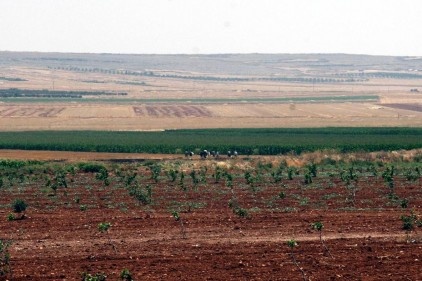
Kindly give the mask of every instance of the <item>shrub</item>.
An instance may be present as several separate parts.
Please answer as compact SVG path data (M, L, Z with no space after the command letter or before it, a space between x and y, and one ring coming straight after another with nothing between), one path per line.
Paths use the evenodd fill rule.
M20 199L16 199L12 204L13 211L17 213L20 213L25 211L27 207L27 205L24 201Z
M149 185L148 185L144 187L136 185L137 186L131 186L129 189L129 195L137 199L140 203L148 205L147 204L152 204L152 187Z
M95 163L79 163L78 166L79 170L84 171L82 172L93 173L98 173L104 170L106 170L105 166L101 164Z

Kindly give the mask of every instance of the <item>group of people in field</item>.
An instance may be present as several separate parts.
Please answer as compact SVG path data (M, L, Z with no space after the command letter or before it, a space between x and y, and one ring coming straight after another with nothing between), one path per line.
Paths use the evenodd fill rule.
M201 159L205 159L211 156L215 158L219 158L220 156L220 152L218 151L213 151L203 150L199 152L199 155ZM232 157L236 157L238 156L238 152L235 150L231 151L230 149L227 153L227 157L232 158ZM192 158L195 153L192 151L185 151L185 157L188 158Z

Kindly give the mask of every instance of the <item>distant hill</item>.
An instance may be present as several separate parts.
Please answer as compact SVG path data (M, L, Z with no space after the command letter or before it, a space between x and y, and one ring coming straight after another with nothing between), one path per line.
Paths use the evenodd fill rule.
M61 53L11 52L0 52L0 66L30 66L46 68L58 68L63 67L89 70L94 69L110 71L120 70L141 72L152 71L161 73L172 72L180 72L189 75L202 74L250 76L266 76L273 77L282 76L292 77L347 76L370 76L401 75L405 78L422 75L422 57L404 57L334 54L223 54L201 55L160 55L96 54Z

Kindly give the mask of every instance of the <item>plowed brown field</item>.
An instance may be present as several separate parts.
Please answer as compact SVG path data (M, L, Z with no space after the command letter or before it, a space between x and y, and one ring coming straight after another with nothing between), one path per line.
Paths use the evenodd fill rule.
M293 262L286 241L294 238L299 244L293 251L298 264L304 271L308 280L422 280L422 238L417 227L407 234L403 229L400 216L410 214L410 210L419 215L422 210L422 192L421 179L409 181L402 176L394 177L395 192L399 198L409 198L408 209L402 208L388 198L388 189L380 176L363 175L354 183L357 189L354 202L350 201L350 190L338 177L316 176L312 184L304 185L303 177L297 176L292 180L284 179L275 183L268 172L254 185L248 185L243 177L244 171L259 164L260 159L184 160L180 159L162 159L158 162L163 168L157 182L151 179L151 171L139 161L154 158L137 155L138 161L120 164L105 162L109 171L110 185L106 185L93 174L80 171L66 174L67 188L59 187L56 196L46 185L43 176L27 174L22 183L12 180L10 185L5 176L0 192L0 238L14 241L10 249L13 277L9 280L80 280L82 272L104 272L110 280L118 280L121 269L128 268L136 280L303 280L300 272ZM120 173L130 174L136 171L140 186L152 186L152 200L151 204L142 204L129 195ZM106 159L106 154L93 154L89 157L73 154L55 156L51 151L48 159L65 160L64 163L51 163L46 169L46 177L54 178L51 170L54 165L65 165L79 157L85 160ZM17 198L25 199L29 206L24 220L7 221L11 202ZM233 188L223 178L216 183L213 176L217 166L233 175ZM195 186L189 174L194 169L200 175L201 167L208 167L206 183L200 182ZM178 177L174 183L166 175L171 167L179 167L186 175L182 186ZM234 198L250 215L245 218L234 214L227 203ZM311 228L311 223L321 220L324 224L322 236L331 254L326 252L320 242L318 232ZM100 222L111 222L109 232L101 233L97 227ZM47 159L46 152L32 152L30 159ZM172 218L172 211L178 211L184 226L183 234L180 222ZM2 151L2 158L11 158L12 152ZM117 160L134 160L118 155ZM280 191L285 193L285 199L279 197Z

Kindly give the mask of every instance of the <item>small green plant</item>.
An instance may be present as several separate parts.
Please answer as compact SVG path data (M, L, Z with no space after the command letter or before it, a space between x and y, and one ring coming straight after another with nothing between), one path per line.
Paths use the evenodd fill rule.
M248 185L252 185L254 182L254 178L251 173L250 171L245 171L244 176L245 180Z
M226 181L225 183L227 187L232 188L233 186L233 176L229 173L226 171L225 175Z
M414 168L416 169L408 169L404 172L404 176L405 176L407 181L414 181L418 180L420 176L420 172L418 167Z
M222 168L218 166L216 166L215 169L213 176L215 184L216 183L218 183L224 173Z
M133 197L139 201L141 203L147 205L152 203L152 186L150 185L146 185L145 187L137 185L134 185L129 187L129 195Z
M304 182L305 184L309 184L313 182L312 177L312 176L308 171L306 174L305 172L304 178Z
M293 180L293 176L296 172L295 168L293 167L288 167L287 174L289 180Z
M389 197L394 197L394 179L395 167L393 166L389 167L387 167L385 171L382 173L382 177L384 180L385 184L389 187L390 191L389 193Z
M192 182L195 188L196 188L199 182L199 179L197 177L196 172L197 171L193 170L190 172L190 176L192 180Z
M111 226L111 223L107 222L102 222L98 224L98 230L101 232L107 232Z
M278 194L278 198L283 199L287 198L286 197L286 194L282 191Z
M56 172L54 177L52 181L49 182L51 183L50 188L54 190L54 194L56 194L58 187L62 187L66 188L68 187L66 178L66 174L65 171L61 170L60 170Z
M294 252L294 248L298 246L297 240L291 239L286 242L288 247L290 248L290 255L293 262L297 268L298 268L302 275L303 280L305 281L309 280L306 277L305 271L300 267L296 259Z
M8 249L11 245L11 243L10 241L2 240L0 238L0 277L4 277L8 275L10 272L10 275L12 271L10 263L10 254L8 250Z
M318 221L311 224L311 225L313 229L318 231L319 233L320 242L324 249L327 254L332 258L333 256L332 257L331 253L325 243L322 237L322 231L324 227L323 223L320 221Z
M422 224L422 220L419 220L417 215L412 211L411 211L410 215L403 215L400 217L402 221L403 225L402 224L402 229L407 231L411 231L413 230L415 225L416 225L421 228Z
M408 208L409 204L409 200L405 198L403 198L400 202L401 209L402 208Z
M355 171L354 167L350 167L347 171L345 170L340 171L340 176L341 180L347 184L348 185L350 184L352 180L356 182L358 181L358 177Z
M180 174L180 179L178 184L181 189L182 190L186 192L188 190L184 182L185 175L183 171Z
M83 273L82 274L82 281L105 281L107 277L104 273L97 273L93 275L85 272Z
M108 236L109 243L113 248L113 249L117 254L117 250L115 246L112 242L110 235L108 231L111 226L112 226L111 223L107 222L102 222L98 224L98 230L102 233L107 233L107 238Z
M101 168L96 175L95 174L96 179L103 181L104 185L106 186L110 185L110 181L108 172L106 168L104 167L105 168Z
M277 183L281 181L282 179L283 168L282 167L278 167L276 170L271 172L271 175L273 179L274 183Z
M350 180L349 182L346 186L346 188L348 195L346 198L346 202L347 202L351 203L354 208L355 206L356 200L356 196L358 189L357 185L353 183L350 183Z
M228 205L231 210L232 208L232 212L238 216L242 218L250 218L250 216L248 210L244 208L240 207L240 206L236 198L234 196L233 198L229 200Z
M204 167L201 167L200 171L199 175L200 173L200 182L202 183L206 183L207 181L207 174L208 168L206 166L202 166Z
M242 208L238 207L239 208L236 208L233 210L235 214L239 216L240 217L245 218L249 217L249 214L247 209Z
M158 182L158 178L161 172L161 165L159 164L152 164L154 165L150 165L149 168L151 171L151 179L152 179L156 182Z
M317 167L315 163L311 163L306 166L310 175L313 177L316 177L317 175Z
M132 275L129 270L125 268L125 269L122 270L120 274L120 279L126 281L133 281L133 279Z
M7 217L8 222L9 221L11 221L15 220L15 215L13 213L9 213Z
M171 182L175 182L177 178L178 172L177 170L171 169L167 172L167 174Z
M172 212L171 210L171 213L173 217L175 220L175 221L179 222L180 226L181 234L182 238L185 239L187 238L186 234L186 230L183 223L183 220L180 215L178 211L173 210Z

